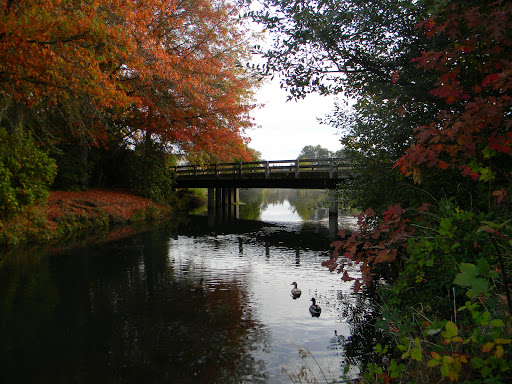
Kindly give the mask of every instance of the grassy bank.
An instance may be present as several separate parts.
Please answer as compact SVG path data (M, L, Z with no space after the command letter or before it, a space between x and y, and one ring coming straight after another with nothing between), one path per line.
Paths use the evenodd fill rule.
M187 209L193 199L186 194L181 193L181 198L177 198L173 207L161 205L125 190L103 189L93 189L86 191L73 192L57 191L52 191L48 199L44 203L29 208L12 218L0 221L0 246L14 246L26 243L47 243L66 240L76 237L89 235L102 236L117 236L110 231L117 227L117 232L128 234L135 233L141 226L170 217L174 212Z

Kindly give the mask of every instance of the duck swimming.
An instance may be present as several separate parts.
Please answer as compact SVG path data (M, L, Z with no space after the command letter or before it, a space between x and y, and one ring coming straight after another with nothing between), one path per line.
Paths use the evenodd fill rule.
M300 297L301 295L301 290L297 288L297 284L298 283L294 282L290 284L295 286L294 287L291 291L291 292L293 299L296 299Z
M321 308L320 306L316 304L316 302L315 298L312 298L311 301L312 301L312 305L309 307L309 311L312 317L319 317L321 313Z

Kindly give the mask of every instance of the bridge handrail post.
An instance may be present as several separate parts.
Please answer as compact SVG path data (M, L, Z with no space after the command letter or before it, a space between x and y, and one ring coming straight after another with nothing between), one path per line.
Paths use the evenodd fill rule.
M269 161L265 161L265 179L269 179L270 177L270 170Z
M300 160L298 159L296 159L295 162L295 179L299 179L300 177L300 168L299 164Z
M218 163L216 163L215 166L215 176L217 180L219 177Z
M239 163L239 178L242 179L242 164L244 163L240 162Z
M195 165L194 164L193 169L194 176L197 176L197 165Z
M329 171L330 179L333 179L333 171L334 173L333 164L333 160L331 157L329 160Z

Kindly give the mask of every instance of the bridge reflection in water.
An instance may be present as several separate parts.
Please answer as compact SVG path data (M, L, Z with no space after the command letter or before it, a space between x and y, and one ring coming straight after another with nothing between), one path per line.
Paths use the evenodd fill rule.
M178 188L208 188L208 214L214 224L219 221L224 222L239 218L239 188L276 188L299 189L335 189L337 184L352 177L352 167L343 159L331 158L329 159L305 159L251 162L239 163L222 163L207 165L183 165L174 167L176 174L176 184ZM338 206L335 198L331 196L329 211L330 232L333 239L337 232Z

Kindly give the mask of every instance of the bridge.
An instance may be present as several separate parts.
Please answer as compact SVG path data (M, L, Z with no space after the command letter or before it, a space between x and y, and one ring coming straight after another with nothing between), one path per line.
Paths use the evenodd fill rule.
M342 159L299 159L293 160L264 161L239 163L225 163L201 166L197 165L183 165L174 167L176 178L177 187L182 188L280 188L303 189L334 189L339 182L352 177L350 165Z
M337 158L331 159L304 159L248 162L242 163L225 163L206 165L183 165L173 167L176 174L176 187L181 188L208 188L208 212L218 216L238 218L239 197L238 192L239 188L280 188L303 189L334 189L338 183L352 177L352 168L346 160ZM333 200L330 209L330 215L337 217L337 203Z

